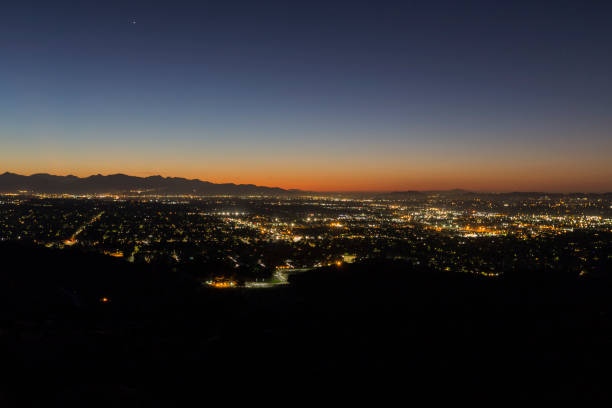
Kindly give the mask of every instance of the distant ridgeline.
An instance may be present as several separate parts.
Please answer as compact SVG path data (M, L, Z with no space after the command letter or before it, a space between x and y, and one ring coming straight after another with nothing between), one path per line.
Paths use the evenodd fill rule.
M420 191L409 190L405 191L396 191L378 194L376 198L391 200L419 200L434 197L459 199L463 199L467 200L475 198L488 199L505 199L509 200L530 199L552 199L562 197L570 197L574 198L587 197L595 197L608 199L612 198L612 192L598 193L554 193L533 191L496 193L494 192L476 192L460 189L453 189L451 190L442 190Z
M104 176L99 174L83 178L70 175L66 176L58 176L47 174L36 174L29 176L8 173L0 174L0 192L11 193L22 191L37 193L62 194L62 193L73 194L117 193L138 192L165 194L227 195L290 195L299 193L299 190L288 190L275 187L258 186L250 184L240 184L228 183L218 184L200 180L161 176L139 177L117 174Z
M0 175L0 193L15 193L19 192L57 194L87 194L126 193L172 195L177 194L208 195L234 195L290 196L310 193L296 189L284 189L277 187L258 186L251 184L213 183L196 179L189 179L178 177L165 177L159 176L139 177L122 174L103 175L99 174L81 178L72 175L64 176L59 176L43 173L27 176L6 172ZM573 197L598 197L608 199L612 198L612 192L598 194L594 193L571 193L521 192L498 193L484 192L476 192L460 189L446 190L416 191L413 190L378 193L374 194L375 198L391 200L417 200L435 196L447 198L469 199L474 197L487 198L521 199L532 198L544 199L564 196ZM358 193L343 193L343 195L362 196L372 197L374 193Z

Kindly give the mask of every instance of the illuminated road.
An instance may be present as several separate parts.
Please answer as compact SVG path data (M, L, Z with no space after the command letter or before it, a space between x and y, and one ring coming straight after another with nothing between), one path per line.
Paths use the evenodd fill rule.
M75 238L89 226L98 221L104 213L104 211L103 211L93 217L87 222L78 228L72 236L67 240L65 242L66 245L73 245L77 242Z
M294 269L290 269L280 270L275 271L273 277L268 281L258 282L248 281L250 282L245 282L244 287L249 288L269 288L277 286L285 285L289 285L289 275L305 272L312 270L314 268L298 268Z

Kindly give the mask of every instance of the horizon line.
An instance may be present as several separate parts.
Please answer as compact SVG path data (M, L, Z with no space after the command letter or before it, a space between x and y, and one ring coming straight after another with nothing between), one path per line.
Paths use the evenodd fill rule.
M74 177L80 179L85 179L96 176L108 177L111 176L123 176L144 179L156 177L160 177L164 179L181 179L221 185L251 186L274 189L284 190L288 192L318 193L333 194L377 194L400 193L408 193L412 192L423 193L448 192L460 192L480 194L498 194L521 193L565 194L611 194L612 191L555 191L543 189L533 190L484 190L461 188L435 189L412 189L408 188L404 189L382 190L308 190L296 188L262 185L253 183L213 182L197 178L191 178L179 176L166 176L159 174L153 174L149 176L135 176L120 172L103 174L99 173L91 174L87 176L76 176L73 174L55 174L44 172L38 172L27 175L17 173L10 171L4 171L1 175L14 175L24 177L30 177L40 175L45 175L57 177Z

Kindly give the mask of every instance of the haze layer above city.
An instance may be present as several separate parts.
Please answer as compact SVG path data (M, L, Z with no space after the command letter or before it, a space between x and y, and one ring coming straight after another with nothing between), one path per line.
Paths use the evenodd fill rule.
M158 175L204 180L214 183L251 184L309 191L387 191L464 189L474 191L606 192L612 190L611 138L612 72L610 5L605 2L302 2L75 2L64 1L4 4L0 18L0 44L2 48L0 107L0 170L29 175L37 173L80 176L121 173L143 177Z

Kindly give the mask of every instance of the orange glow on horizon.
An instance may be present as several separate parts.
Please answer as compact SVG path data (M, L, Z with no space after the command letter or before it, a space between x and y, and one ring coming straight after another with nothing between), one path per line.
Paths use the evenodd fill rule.
M554 143L526 147L522 144L469 147L454 143L429 146L408 143L386 144L369 143L361 145L307 144L303 146L264 146L251 143L215 146L210 149L197 145L134 145L129 143L121 149L106 144L85 146L81 152L74 147L66 149L50 146L44 150L27 151L10 146L3 152L0 173L7 171L26 175L38 173L84 177L96 174L124 174L142 177L157 175L168 177L181 177L217 183L249 184L317 192L371 192L414 190L445 190L458 188L473 191L612 192L612 169L609 158L611 144L605 141L595 146L556 147Z
M607 192L612 190L612 169L607 163L595 160L579 165L562 162L552 163L548 162L512 161L498 163L491 159L483 159L477 162L446 161L434 162L422 161L411 163L392 161L380 164L373 160L363 162L340 160L336 163L310 162L306 159L293 163L289 161L239 164L232 162L221 164L190 164L162 163L157 167L151 167L149 163L136 161L74 163L70 166L50 165L45 166L40 164L29 166L19 162L5 163L0 173L7 171L24 175L39 173L85 177L97 174L107 175L120 173L140 177L159 175L166 177L181 177L219 183L249 184L317 192L377 192L414 190L418 191L460 189L479 191Z
M427 174L423 171L414 176L371 174L364 172L356 172L350 175L344 174L327 174L323 171L306 174L293 174L252 172L248 174L237 174L233 177L199 174L195 172L175 172L135 171L107 171L103 172L79 171L62 171L56 169L25 171L16 171L11 169L0 172L8 171L24 175L47 173L60 176L73 175L79 177L87 177L97 174L107 175L120 173L140 177L146 177L160 175L164 177L180 177L218 183L251 184L262 186L317 192L376 192L413 190L418 191L461 189L478 192L492 191L496 192L517 191L572 192L605 192L612 191L612 175L595 179L590 174L576 173L571 175L539 174L527 174L523 171L518 171L513 174L500 171L479 172L475 174L457 172L446 174Z

